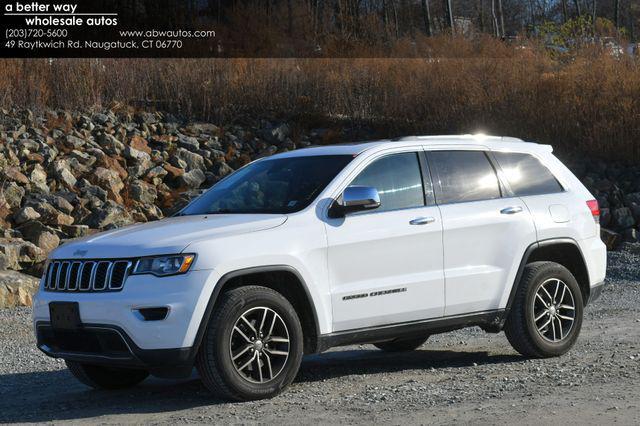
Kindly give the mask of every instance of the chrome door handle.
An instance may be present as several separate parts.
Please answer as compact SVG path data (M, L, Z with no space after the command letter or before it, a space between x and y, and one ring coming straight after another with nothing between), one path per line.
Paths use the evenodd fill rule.
M505 208L500 211L501 214L515 214L523 211L523 208L520 206L511 206Z
M412 225L422 225L429 224L435 222L435 218L433 217L421 217L413 219L409 223Z

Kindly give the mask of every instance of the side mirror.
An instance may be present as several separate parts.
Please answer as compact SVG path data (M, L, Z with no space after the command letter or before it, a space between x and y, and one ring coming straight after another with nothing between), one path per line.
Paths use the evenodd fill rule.
M363 186L348 186L343 193L341 202L335 201L329 211L329 216L335 218L344 217L346 214L361 211L374 209L380 207L381 204L379 195L377 189L373 187Z

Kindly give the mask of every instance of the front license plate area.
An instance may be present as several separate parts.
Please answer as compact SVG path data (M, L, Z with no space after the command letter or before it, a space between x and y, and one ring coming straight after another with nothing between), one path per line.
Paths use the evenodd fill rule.
M79 311L79 306L77 302L50 302L49 306L51 325L53 329L64 330L76 330L81 327L81 323Z

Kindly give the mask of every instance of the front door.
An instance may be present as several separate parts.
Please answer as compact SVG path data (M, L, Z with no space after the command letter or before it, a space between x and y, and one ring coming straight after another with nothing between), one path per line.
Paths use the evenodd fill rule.
M381 206L372 211L349 214L344 218L327 220L328 255L333 307L334 331L338 331L391 324L442 316L444 309L444 286L442 248L442 223L439 210L434 204L432 193L424 188L425 184L430 185L430 179L423 179L428 173L422 154L414 152L404 152L385 155L372 160L350 184L375 187L379 191Z

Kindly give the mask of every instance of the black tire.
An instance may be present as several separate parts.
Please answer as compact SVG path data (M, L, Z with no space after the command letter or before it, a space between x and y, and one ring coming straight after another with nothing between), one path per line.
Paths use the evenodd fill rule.
M196 359L196 367L205 386L213 393L225 399L241 401L269 398L278 394L293 381L299 369L303 353L303 333L299 318L293 306L279 293L269 288L257 286L247 286L230 290L222 295L215 307L208 324L207 329ZM261 382L246 377L249 373L254 376L259 369L260 378L266 377L273 364L270 360L267 368L266 358L275 359L275 355L266 356L276 343L272 343L271 349L268 349L269 338L265 333L263 350L254 349L253 343L245 343L241 341L244 346L251 347L251 353L242 356L248 357L253 354L261 356L242 372L238 371L231 354L234 336L238 336L234 328L242 315L249 316L263 308L268 308L271 312L275 312L286 327L289 342L281 345L288 345L288 354L284 360L280 359L281 363L279 373L272 372L273 377ZM261 330L256 321L252 324L257 332ZM243 350L238 349L235 356ZM270 317L275 321L275 315Z
M117 368L85 364L65 360L68 369L80 382L90 387L97 389L105 389L110 390L132 388L144 380L149 376L148 372L144 370Z
M560 356L570 350L577 340L581 327L583 316L583 299L581 290L575 278L568 269L561 265L553 262L534 262L526 265L504 328L507 339L516 351L525 356L539 358ZM547 308L548 312L544 313L544 300L537 298L536 294L543 284L552 286L559 285L557 280L566 285L572 299L574 310L562 311L565 315L570 316L573 312L573 320L570 327L559 325L552 321L553 327L553 340L549 340L551 333L549 325L541 331L537 330L552 319L551 308ZM562 301L557 301L561 296L548 294L551 306L564 306ZM543 315L537 324L534 318ZM558 335L563 336L556 341ZM557 313L555 307L552 313ZM548 296L544 295L545 301ZM566 295L564 300L568 300Z
M397 352L412 351L418 348L428 340L429 336L419 336L421 337L395 339L390 341L380 342L374 343L374 346L384 351L391 352Z

